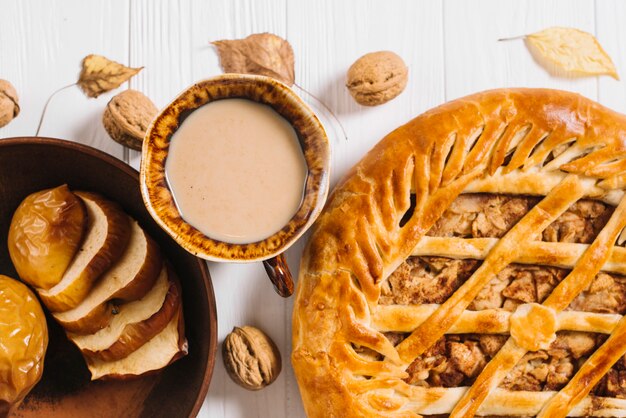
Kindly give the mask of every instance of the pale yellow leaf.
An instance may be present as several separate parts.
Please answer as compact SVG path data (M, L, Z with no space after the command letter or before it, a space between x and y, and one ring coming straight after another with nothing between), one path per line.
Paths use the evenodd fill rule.
M284 39L276 35L268 33L252 34L245 39L231 40L222 40L211 42L216 46L222 68L226 72L263 75L275 78L290 86L294 85L294 55L291 45Z
M560 27L553 27L526 36L527 41L543 58L562 69L568 72L580 75L609 75L615 78L619 79L614 63L593 35L577 29Z
M91 54L84 58L82 62L82 68L78 82L78 85L88 97L97 97L101 94L117 88L122 84L138 73L144 67L136 68L131 68L110 60L103 56Z

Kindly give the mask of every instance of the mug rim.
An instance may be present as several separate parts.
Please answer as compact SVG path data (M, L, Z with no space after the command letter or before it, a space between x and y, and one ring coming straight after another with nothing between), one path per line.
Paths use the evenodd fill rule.
M179 93L152 121L148 128L143 142L140 172L141 193L147 210L159 225L180 245L189 252L206 260L228 262L251 262L269 259L285 251L306 232L319 215L325 203L329 191L330 153L330 144L324 128L312 109L289 87L276 79L260 75L238 74L225 74L199 81ZM190 113L208 103L227 98L242 98L268 105L289 122L295 131L306 163L307 174L305 180L302 200L296 212L283 228L265 239L256 242L241 244L228 243L208 236L186 221L180 213L166 177L165 166L172 136Z

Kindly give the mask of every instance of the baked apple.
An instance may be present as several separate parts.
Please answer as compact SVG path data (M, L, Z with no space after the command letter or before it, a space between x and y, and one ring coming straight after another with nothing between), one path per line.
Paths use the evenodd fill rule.
M95 333L87 335L80 335L67 332L69 339L75 343L85 357L98 358L105 361L119 360L129 355L150 340L164 329L179 309L181 302L180 284L172 269L164 266L157 281L149 293L139 300L119 306L117 313L109 325Z
M125 358L113 361L107 361L97 358L86 357L87 364L93 380L131 379L143 375L153 373L167 366L188 353L188 344L184 334L184 323L181 306L167 325L162 331Z
M24 398L40 379L43 371L43 364L48 342L48 334L45 315L35 295L22 283L4 275L0 275L0 417L5 417L20 404Z
M88 222L86 209L82 201L70 191L66 184L58 187L37 192L32 194L25 198L14 213L8 234L8 247L11 259L21 279L36 288L49 289L61 281L62 277L80 246L84 236Z
M153 241L137 222L133 220L130 240L124 253L118 261L98 279L91 291L79 305L70 310L53 314L55 318L65 330L79 334L92 334L108 326L113 318L117 316L118 306L124 303L135 301L144 297L153 287L158 277L163 264L158 245Z
M151 237L116 204L95 193L77 191L71 193L66 185L30 195L20 206L14 216L9 242L13 262L25 281L33 285L43 303L81 351L92 374L92 379L126 379L159 370L187 353L187 341L185 337L180 282ZM0 380L3 375L1 354L4 341L0 333ZM72 217L67 212L72 205L81 211ZM59 253L63 253L63 268L57 268ZM4 319L0 305L0 322ZM5 403L7 412L11 404Z

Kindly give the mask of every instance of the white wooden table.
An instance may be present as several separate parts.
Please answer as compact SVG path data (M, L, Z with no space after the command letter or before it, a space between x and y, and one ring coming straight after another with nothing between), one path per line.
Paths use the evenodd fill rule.
M81 58L95 52L131 66L146 66L130 83L130 87L142 91L161 107L192 82L221 73L211 40L241 38L252 33L270 31L289 40L296 54L296 82L323 100L335 112L348 133L349 141L343 141L335 124L321 112L333 145L333 184L383 135L418 114L445 101L480 90L511 86L548 87L572 90L626 113L626 82L605 77L574 79L552 77L534 62L522 41L496 42L498 38L525 34L555 25L576 27L596 35L614 61L622 77L626 77L626 2L619 0L428 0L109 0L0 0L0 78L10 80L18 90L22 111L18 118L0 131L0 137L33 135L46 98L56 89L76 81ZM274 384L259 392L248 392L229 381L219 355L201 417L300 417L304 414L289 359L292 299L283 300L273 292L260 263L245 265L209 264L217 299L220 343L234 325L250 324L262 328L277 342L283 357L283 372ZM89 100L77 89L68 89L57 96L51 104L40 135L58 137L98 147L138 168L139 156L109 139L100 122L104 106L115 92ZM404 93L392 102L376 108L365 108L355 104L344 87L345 71L362 53L390 49L402 56L410 68L410 80ZM302 241L287 252L291 269L296 274Z

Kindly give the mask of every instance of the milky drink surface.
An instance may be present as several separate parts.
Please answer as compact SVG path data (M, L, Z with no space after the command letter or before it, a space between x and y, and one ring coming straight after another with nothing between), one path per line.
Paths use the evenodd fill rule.
M232 98L214 101L198 108L190 114L172 136L166 163L166 176L177 206L184 220L211 238L230 243L241 244L260 241L276 233L286 225L297 211L302 199L307 169L297 135L292 126L281 116L269 106L245 99Z

